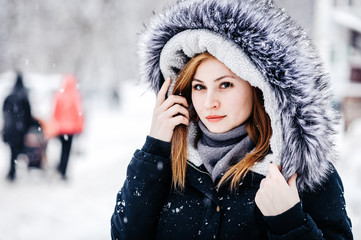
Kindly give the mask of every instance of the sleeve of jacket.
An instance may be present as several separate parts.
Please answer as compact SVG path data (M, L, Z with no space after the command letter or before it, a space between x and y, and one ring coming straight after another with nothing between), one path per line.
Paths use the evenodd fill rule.
M273 217L264 217L265 220L269 228L268 235L271 240L290 240L294 239L313 240L320 240L324 239L329 240L349 240L353 239L351 224L351 222L347 215L345 207L345 202L342 182L336 170L333 168L326 182L314 192L305 193L303 197L301 195L302 201L284 213Z
M148 136L142 150L136 150L127 170L127 174L125 182L122 188L117 195L117 200L114 212L111 219L111 231L112 239L129 239L133 240L140 239L154 239L160 212L163 206L164 200L170 190L171 182L171 174L170 159L171 143L161 141Z

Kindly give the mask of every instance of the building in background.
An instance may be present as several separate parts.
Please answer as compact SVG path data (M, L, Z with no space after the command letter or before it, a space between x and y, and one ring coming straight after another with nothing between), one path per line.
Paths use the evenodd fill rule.
M330 73L338 103L340 104L344 117L344 129L347 130L354 120L361 118L361 0L318 0L314 2L315 6L314 37L317 45L321 52L321 54L325 60L327 68Z

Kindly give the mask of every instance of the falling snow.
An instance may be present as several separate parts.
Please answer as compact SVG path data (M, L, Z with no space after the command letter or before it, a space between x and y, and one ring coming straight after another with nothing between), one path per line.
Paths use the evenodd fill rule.
M158 162L157 164L157 168L160 172L163 168L163 162Z

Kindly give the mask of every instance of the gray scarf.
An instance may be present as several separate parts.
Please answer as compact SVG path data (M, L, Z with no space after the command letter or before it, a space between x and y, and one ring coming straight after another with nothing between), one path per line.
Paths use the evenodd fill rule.
M201 159L205 167L212 177L213 182L214 182L223 176L228 169L234 164L238 162L243 159L245 155L251 151L255 146L255 145L250 138L246 130L246 126L247 125L243 124L225 133L213 133L209 131L203 123L199 121L198 125L201 131L201 135L199 140L197 144L197 148Z

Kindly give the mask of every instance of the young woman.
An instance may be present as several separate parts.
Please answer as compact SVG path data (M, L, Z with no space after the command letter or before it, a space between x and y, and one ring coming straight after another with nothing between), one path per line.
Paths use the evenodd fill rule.
M140 52L144 54L141 63L142 76L150 82L158 94L150 132L142 149L136 151L129 165L125 182L118 195L111 227L113 239L294 239L352 239L351 224L346 212L341 179L331 162L335 159L332 137L335 117L329 106L328 79L322 69L320 61L303 32L279 9L270 1L191 0L180 2L161 15L156 17L143 35Z

